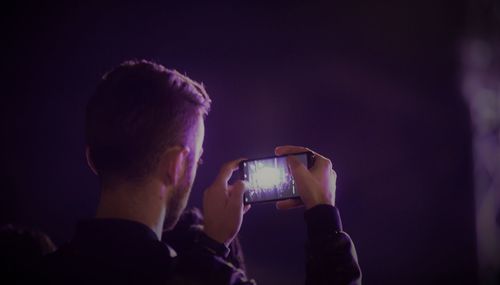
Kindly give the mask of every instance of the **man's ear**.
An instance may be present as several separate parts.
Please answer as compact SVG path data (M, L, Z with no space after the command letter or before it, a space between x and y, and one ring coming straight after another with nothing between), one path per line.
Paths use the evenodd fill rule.
M98 175L96 168L91 158L90 153L90 149L87 145L86 147L85 153L86 157L86 160L89 167L95 175Z
M162 173L162 176L166 177L168 183L174 185L178 185L184 174L186 170L186 166L189 158L190 148L185 146L175 146L167 149L164 155L160 164L161 165L160 169Z

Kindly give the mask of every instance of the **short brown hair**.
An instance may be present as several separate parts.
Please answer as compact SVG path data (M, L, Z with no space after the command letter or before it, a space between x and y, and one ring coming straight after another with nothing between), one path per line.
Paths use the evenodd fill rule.
M103 76L97 87L95 94L89 100L86 112L86 142L90 152L90 157L101 180L113 177L120 177L134 179L144 178L156 168L161 154L168 145L185 144L187 131L192 127L200 114L204 116L209 112L211 101L203 85L192 80L174 70L170 70L159 64L144 60L132 60L123 63Z

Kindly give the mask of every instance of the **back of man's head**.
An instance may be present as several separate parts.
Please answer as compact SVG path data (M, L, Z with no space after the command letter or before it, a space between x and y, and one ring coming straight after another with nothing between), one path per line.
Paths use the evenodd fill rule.
M190 128L195 124L199 117L207 114L209 110L211 101L202 85L173 70L169 70L158 64L143 60L126 61L105 75L99 83L96 91L88 103L86 115L86 141L91 162L102 183L110 182L116 179L140 180L146 177L156 169L160 156L167 147L177 145L185 145Z

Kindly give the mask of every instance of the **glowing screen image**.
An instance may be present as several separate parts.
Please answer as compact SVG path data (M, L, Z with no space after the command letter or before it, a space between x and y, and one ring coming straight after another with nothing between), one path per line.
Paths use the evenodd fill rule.
M245 203L273 200L284 199L298 196L296 189L295 183L287 165L286 157L273 157L275 158L270 158L243 162L243 178L247 181L248 189L244 194ZM307 154L301 154L294 156L307 167Z

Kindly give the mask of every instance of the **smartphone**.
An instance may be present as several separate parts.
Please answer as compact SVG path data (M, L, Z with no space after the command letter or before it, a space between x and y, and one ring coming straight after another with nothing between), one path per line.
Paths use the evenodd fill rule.
M313 154L310 152L302 152L293 154L245 160L239 163L239 167L240 179L246 181L248 188L244 194L244 204L251 204L268 202L296 198L300 198L296 188L296 184L288 166L287 159L288 156L294 156L302 163L309 168L313 165Z

